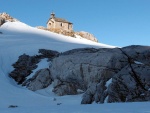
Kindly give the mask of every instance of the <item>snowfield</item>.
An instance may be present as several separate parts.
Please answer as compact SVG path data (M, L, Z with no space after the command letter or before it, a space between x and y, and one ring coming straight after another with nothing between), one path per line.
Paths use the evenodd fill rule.
M12 64L17 61L18 57L22 54L25 53L30 55L34 55L38 53L38 49L48 49L55 50L61 52L72 49L77 48L91 47L98 48L111 48L115 47L99 43L94 42L84 39L80 37L76 38L73 38L42 30L37 29L20 22L7 22L0 27L0 32L3 32L0 35L0 113L150 113L150 102L127 103L99 104L85 105L81 105L80 102L83 94L78 95L56 96L52 91L52 85L44 89L33 92L27 89L16 84L16 82L10 78L9 78L8 74L13 70ZM48 66L47 60L43 59L38 65L38 68L34 72L38 69L44 68ZM19 106L14 108L9 108L10 105ZM33 72L29 77L33 76ZM109 85L110 81L105 85Z

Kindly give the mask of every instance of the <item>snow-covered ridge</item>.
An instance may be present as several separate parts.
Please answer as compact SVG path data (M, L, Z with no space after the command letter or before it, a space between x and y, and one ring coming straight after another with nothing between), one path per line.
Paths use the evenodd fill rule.
M29 34L41 35L42 36L43 34L43 38L48 37L50 39L54 39L60 41L71 43L81 44L92 45L93 45L93 47L95 46L105 48L111 48L115 46L112 46L100 43L96 43L92 41L82 38L78 39L80 38L75 39L77 38L71 38L71 37L58 34L47 31L42 30L34 28L25 24L21 22L6 22L0 29L2 33L7 35L15 32L15 34L21 33L25 35L26 33L26 35Z

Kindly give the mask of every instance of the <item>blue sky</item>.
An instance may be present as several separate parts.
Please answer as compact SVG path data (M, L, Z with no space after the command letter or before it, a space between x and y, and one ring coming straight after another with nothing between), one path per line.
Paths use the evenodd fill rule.
M73 26L75 31L86 31L92 33L99 41L99 42L111 45L119 46L121 47L131 45L149 45L150 47L150 0L8 0L0 0L1 4L0 5L0 12L6 12L12 16L29 25L34 27L35 26L45 26L46 28L46 23L49 18L52 11L55 12L56 16L59 17L64 18L73 23L75 25Z

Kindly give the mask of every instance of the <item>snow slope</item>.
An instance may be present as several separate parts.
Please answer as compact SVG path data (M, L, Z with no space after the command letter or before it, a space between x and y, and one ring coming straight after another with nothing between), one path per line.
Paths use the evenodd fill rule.
M17 85L12 79L8 77L8 73L13 70L12 64L16 61L21 54L25 53L30 55L34 55L38 53L38 49L47 49L56 50L62 52L70 49L88 47L93 47L98 48L105 47L112 48L113 46L97 43L84 39L67 37L67 36L60 35L46 31L37 29L20 22L8 22L0 27L0 31L4 34L0 34L0 113L49 113L47 112L54 113L150 113L150 107L149 109L150 104L149 102L137 103L129 103L121 104L123 103L107 104L100 104L84 105L80 105L82 94L78 95L70 96L65 96L59 97L51 92L53 86L49 86L48 88L34 92L28 90ZM44 60L38 64L38 69L46 67L48 65L45 58ZM9 105L17 105L17 108L8 108Z
M7 66L10 65L16 61L18 57L19 56L24 53L26 53L30 55L33 55L38 53L38 49L42 49L42 48L54 50L61 52L72 49L76 48L91 47L97 47L95 48L104 47L114 47L112 46L111 46L94 42L90 41L90 40L74 38L61 35L47 31L42 30L31 27L23 23L19 22L8 22L6 23L0 27L0 32L4 33L2 34L0 34L0 52L2 53L0 56L1 60L0 62L5 62L1 67L6 69Z

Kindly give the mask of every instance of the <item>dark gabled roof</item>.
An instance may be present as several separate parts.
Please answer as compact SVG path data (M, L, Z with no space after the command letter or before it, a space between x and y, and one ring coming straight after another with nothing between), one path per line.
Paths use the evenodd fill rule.
M54 20L58 22L71 23L72 25L72 23L66 20L61 18L56 18L55 16Z
M60 22L72 24L72 23L64 19L60 18L58 18L54 17L53 19L58 22ZM52 19L53 18L50 18L47 23Z

